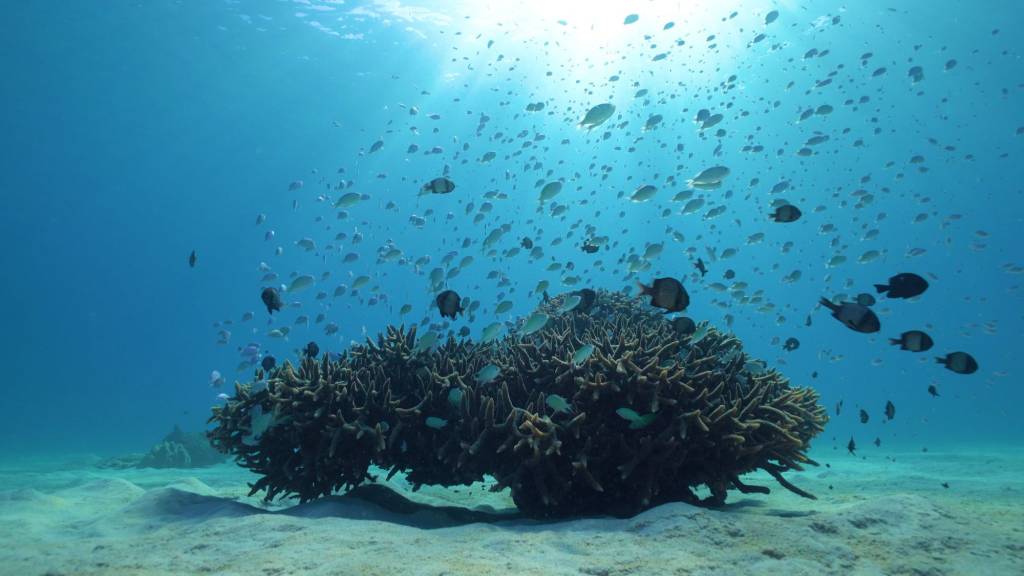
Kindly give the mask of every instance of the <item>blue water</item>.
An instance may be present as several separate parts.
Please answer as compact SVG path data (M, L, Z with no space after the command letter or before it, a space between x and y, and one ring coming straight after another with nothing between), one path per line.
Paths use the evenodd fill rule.
M1024 440L1016 409L1024 399L1020 383L1022 179L1022 13L1015 2L743 2L734 18L720 3L632 2L602 7L462 3L304 2L115 1L6 4L0 24L0 62L3 72L0 167L4 378L0 444L6 453L90 452L103 455L146 450L174 425L201 430L217 395L252 373L236 371L239 347L253 341L282 360L311 339L332 352L399 322L439 321L426 272L471 255L475 260L447 285L481 304L473 322L460 318L476 338L485 325L530 314L538 280L548 279L553 293L585 286L618 290L661 276L682 277L693 300L688 315L734 331L748 351L819 391L834 418L814 446L844 449L849 436L869 455L872 440L915 448ZM917 301L879 299L882 333L870 336L849 331L815 306L819 296L855 295L905 270L929 277L931 288ZM287 284L292 273L332 276L293 298L302 304L269 318L259 301L263 261ZM683 203L670 200L694 174L716 164L732 169L722 189L694 194L708 201L696 214L680 215ZM885 340L911 328L926 330L937 344L921 355L899 351ZM974 375L956 375L933 362L934 355L970 351L982 366ZM612 121L588 133L575 126L589 107L607 101L618 106ZM340 179L368 197L339 221L332 206ZM622 259L655 241L666 245L649 269L630 275ZM767 221L772 201L780 197L802 207L804 218L788 226ZM767 312L709 287L737 281L775 307ZM376 262L377 249L390 239L409 261L430 255L420 275L408 264ZM420 185L441 174L446 164L458 188L448 196L416 196ZM592 256L579 250L588 223L616 244ZM526 235L545 249L543 259L501 256ZM538 213L539 182L566 179L564 191ZM702 107L725 116L721 124L702 133L693 119ZM485 235L504 224L512 225L491 257L480 247ZM356 295L332 296L334 288L364 274L372 281ZM659 186L654 200L638 205L627 197L645 182ZM472 223L489 190L506 194L479 223ZM830 137L807 158L796 153L817 132ZM219 344L215 322L232 321L230 343ZM516 304L510 315L494 316L501 292ZM835 112L798 122L801 112L824 104ZM888 399L898 408L895 421L883 423L882 409ZM215 368L229 380L223 391L208 385ZM739 249L727 260L710 261L708 250ZM354 246L333 236L358 230L364 239ZM265 335L281 325L292 328L287 342ZM652 132L640 129L652 113L665 118ZM874 196L872 204L855 209L859 188ZM693 273L698 255L709 264L704 280ZM485 277L494 269L508 276L508 287ZM318 248L308 254L294 243L307 236ZM574 263L574 271L546 271L549 263ZM789 336L803 344L793 353L780 348ZM433 209L422 230L408 221ZM882 252L872 263L856 261L870 249ZM706 220L701 215L721 204L725 214ZM921 65L925 77L915 84L907 73ZM768 193L782 179L792 182L789 191ZM324 336L324 323L337 322L339 334ZM310 327L292 325L299 314L310 315ZM867 425L856 420L861 406L872 415ZM564 276L581 276L577 286L561 286ZM345 265L341 256L354 250L360 260ZM779 20L765 26L765 14L774 7ZM760 231L765 241L748 246L747 237ZM567 205L564 216L551 216L552 205ZM541 113L524 110L532 102L546 103ZM491 118L478 135L481 113ZM388 299L370 306L374 292ZM838 254L847 262L825 267Z

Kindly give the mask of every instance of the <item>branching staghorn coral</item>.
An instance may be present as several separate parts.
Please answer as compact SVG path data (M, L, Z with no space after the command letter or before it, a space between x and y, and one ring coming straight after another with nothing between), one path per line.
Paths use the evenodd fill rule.
M309 500L367 481L370 463L394 473L404 471L413 484L460 485L495 477L494 490L509 488L516 505L528 515L540 517L601 513L628 515L662 502L679 500L710 505L723 504L730 487L745 493L768 493L768 487L745 485L738 476L762 468L791 492L814 498L787 481L781 474L812 462L805 453L809 440L823 429L827 417L813 389L791 387L781 374L749 359L735 338L703 324L694 335L680 336L662 316L623 294L600 291L590 307L561 313L568 294L544 302L538 311L551 317L543 329L524 337L516 332L489 344L447 340L433 350L415 350L416 330L390 327L373 342L354 346L337 359L303 359L297 367L287 363L265 376L265 388L257 390L256 384L236 385L236 396L213 410L211 442L260 476L251 493L265 490L268 500L282 494ZM261 415L273 414L273 424L254 439ZM496 365L498 376L477 380L482 367ZM706 485L711 495L700 500L692 489Z

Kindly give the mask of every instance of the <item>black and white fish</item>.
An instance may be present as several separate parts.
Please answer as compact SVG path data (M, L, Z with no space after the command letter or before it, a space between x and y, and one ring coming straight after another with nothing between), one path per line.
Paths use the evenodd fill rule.
M899 345L902 350L906 350L914 352L920 352L929 350L933 345L933 341L927 333L917 330L913 330L902 333L900 338L891 338L889 342L893 345Z
M976 360L968 353L959 351L947 354L945 357L936 357L937 362L944 365L948 369L959 374L971 374L977 371L979 366Z
M457 314L463 312L460 296L454 290L446 290L437 295L436 302L442 316L453 319L457 318Z
M825 298L821 298L819 303L832 311L832 316L852 330L863 333L872 333L880 331L880 321L875 313L869 308L853 302L843 302L839 304L835 304Z
M689 296L682 284L675 278L666 277L655 279L650 287L638 282L641 296L651 296L650 305L664 309L668 312L677 312L685 310L690 302Z
M452 192L456 186L453 181L446 177L437 177L421 187L421 194L447 194Z
M769 216L773 221L781 223L789 223L794 222L802 216L802 212L795 206L788 204L784 204L777 207L774 213Z

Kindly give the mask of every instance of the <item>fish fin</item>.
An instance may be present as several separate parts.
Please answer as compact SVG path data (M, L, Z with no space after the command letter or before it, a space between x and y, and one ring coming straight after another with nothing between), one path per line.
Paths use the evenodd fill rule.
M890 289L889 285L881 284L876 284L874 285L878 293L883 293Z

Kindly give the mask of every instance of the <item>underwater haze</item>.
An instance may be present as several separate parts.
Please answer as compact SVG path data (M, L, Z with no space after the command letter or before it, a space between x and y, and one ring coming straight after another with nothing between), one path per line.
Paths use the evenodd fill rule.
M830 420L809 448L822 467L802 476L817 502L787 496L730 495L777 512L771 533L753 527L763 512L715 511L711 522L747 531L754 559L686 549L692 573L725 574L738 562L752 573L1021 573L1024 569L1021 346L1024 341L1024 195L1024 13L1016 1L687 1L112 0L6 3L0 25L0 60L5 78L0 116L0 240L4 247L3 412L0 422L0 535L19 538L13 526L39 522L0 573L224 573L252 573L256 565L230 563L249 548L216 549L201 560L173 560L193 533L145 558L130 557L132 545L167 536L144 527L165 520L168 492L198 494L196 517L268 523L286 517L306 530L355 531L357 512L288 513L298 500L266 504L247 494L252 475L229 459L207 467L139 465L170 432L204 433L212 412L236 395L235 384L262 379L261 362L296 363L311 342L330 359L398 324L438 337L480 341L489 330L514 335L545 299L586 288L626 293L671 320L684 316L735 335L749 356L818 394ZM629 540L591 551L581 536L578 550L550 550L539 573L619 573ZM467 530L438 539L436 556L420 550L423 573L500 573L498 558L450 565L444 541L463 558L490 549ZM302 567L279 558L284 573L392 573L353 541L345 559ZM662 573L681 544L634 543L636 573ZM802 535L777 536L793 523L838 522L839 532L824 531L821 558L800 550ZM399 551L415 546L422 525L371 513ZM45 516L55 501L91 507L78 521L100 522L88 535ZM639 288L677 279L690 299L682 310ZM971 506L996 509L992 539L948 518L978 523ZM473 508L481 503L437 489L423 505ZM909 550L930 532L949 547L916 558ZM544 540L535 524L521 524L501 537ZM654 524L679 520L674 503L648 511ZM846 534L858 518L896 533ZM99 543L110 548L98 565L75 556ZM458 310L447 316L437 296L453 289ZM900 297L903 273L928 285ZM952 560L972 554L985 559L988 569ZM553 525L570 547L575 524ZM289 540L296 559L316 551ZM278 311L263 298L268 288L282 299ZM510 500L485 500L487 507L514 509ZM882 551L881 541L907 545Z

